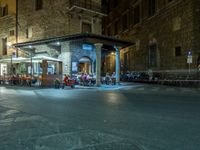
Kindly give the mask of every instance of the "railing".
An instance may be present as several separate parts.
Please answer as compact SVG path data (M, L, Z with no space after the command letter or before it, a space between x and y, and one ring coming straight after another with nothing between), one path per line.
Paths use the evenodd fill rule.
M100 2L99 4L94 2L91 0L69 0L69 7L70 9L74 7L74 6L90 10L95 11L101 13L105 13L105 11L102 7Z

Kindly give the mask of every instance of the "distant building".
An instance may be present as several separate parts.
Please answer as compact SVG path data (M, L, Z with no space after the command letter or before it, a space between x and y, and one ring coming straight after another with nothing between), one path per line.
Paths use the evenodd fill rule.
M187 62L188 53L192 52L192 64L190 64L192 69L196 70L198 56L200 52L200 1L190 0L126 0L122 1L114 0L103 0L103 3L107 5L107 10L108 16L103 18L103 34L130 40L135 42L134 46L121 50L121 69L125 71L127 70L134 71L145 71L150 69L155 70L170 70L174 71L179 70L187 70L189 65ZM115 61L112 54L105 57L105 64L111 67L110 70L114 70L114 66L109 64Z

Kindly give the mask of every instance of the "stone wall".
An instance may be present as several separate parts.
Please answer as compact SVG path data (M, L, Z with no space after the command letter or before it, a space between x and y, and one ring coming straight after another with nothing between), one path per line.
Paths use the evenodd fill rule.
M63 36L71 34L81 33L81 22L84 21L88 22L92 24L93 32L96 33L101 33L101 23L99 19L97 18L94 22L94 17L90 15L84 15L84 13L76 13L69 11L69 5L68 1L64 0L54 1L56 0L44 0L43 5L43 9L35 11L35 5L34 1L26 0L19 0L19 42L22 42L35 40L53 37ZM28 28L32 28L32 37L28 38L26 36L26 32Z
M0 0L0 6L3 6L8 5L8 15L1 17L0 18L0 57L5 57L10 57L10 54L11 56L14 50L12 48L8 47L7 51L7 55L5 55L3 56L2 41L3 38L7 38L7 42L8 42L12 44L16 42L15 37L15 35L10 36L10 32L12 29L15 33L15 20L16 22L15 15L15 10L16 12L15 8L16 4L15 6L15 0Z
M199 22L200 18L200 13L199 9L200 5L198 1L192 0L176 0L169 3L169 2L163 0L164 3L162 3L158 0L156 13L149 18L148 13L144 0L140 1L128 2L129 6L121 9L121 12L117 12L118 16L113 14L112 12L115 12L120 9L115 9L104 19L107 24L111 25L111 27L104 25L103 29L107 35L107 29L111 29L110 31L114 36L114 21L119 19L120 14L133 7L137 4L140 4L141 8L141 19L139 23L135 25L129 23L128 29L125 31L122 30L122 23L123 19L120 20L119 31L117 37L124 39L130 40L135 42L135 45L125 49L121 50L121 62L124 63L124 54L129 52L130 59L130 63L129 70L142 71L150 69L157 70L177 70L188 69L187 58L187 54L189 50L192 50L193 56L193 62L191 65L194 70L196 68L196 64L197 54L200 48L199 40L200 36L199 32L200 28ZM156 44L157 48L157 66L153 67L149 66L149 46L154 45L152 44ZM175 56L175 47L181 47L181 56ZM130 17L127 22L131 23L134 19ZM112 19L109 23L110 17ZM120 6L116 7L120 8Z
M72 54L72 58L71 62L74 63L74 62L78 64L77 65L78 68L79 60L84 57L88 58L91 62L92 67L91 72L95 71L93 69L95 68L93 68L95 65L96 58L96 54L95 49L93 45L92 46L91 44L92 48L91 50L86 50L82 48L84 47L82 47L84 43L80 41L75 41L77 42L72 42L70 45ZM71 73L78 73L78 71L74 71Z
M194 18L193 27L194 33L193 31L194 35L194 41L193 45L194 44L193 46L195 56L196 54L196 58L195 58L196 60L199 55L200 57L200 1L197 1L193 0L193 12Z
M176 3L173 3L164 8L154 16L150 18L144 20L137 26L132 29L137 32L130 35L134 41L140 41L139 48L134 50L133 51L135 69L138 70L154 69L158 70L173 69L173 70L180 69L184 69L188 68L186 60L187 56L187 52L191 49L193 49L194 36L193 35L193 13L192 9L193 9L192 1L186 0L188 1L180 1ZM149 68L149 47L152 43L157 45L157 67L153 68ZM175 56L175 47L181 46L181 56Z

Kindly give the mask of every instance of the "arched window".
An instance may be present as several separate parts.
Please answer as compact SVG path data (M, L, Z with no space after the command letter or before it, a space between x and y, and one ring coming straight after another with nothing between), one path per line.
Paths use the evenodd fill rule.
M8 5L3 5L5 6L0 6L0 17L2 17L8 15Z

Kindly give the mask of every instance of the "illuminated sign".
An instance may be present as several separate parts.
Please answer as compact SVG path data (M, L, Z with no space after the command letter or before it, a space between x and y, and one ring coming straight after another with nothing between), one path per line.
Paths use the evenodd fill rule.
M90 44L83 44L82 47L83 50L93 50L93 46Z

